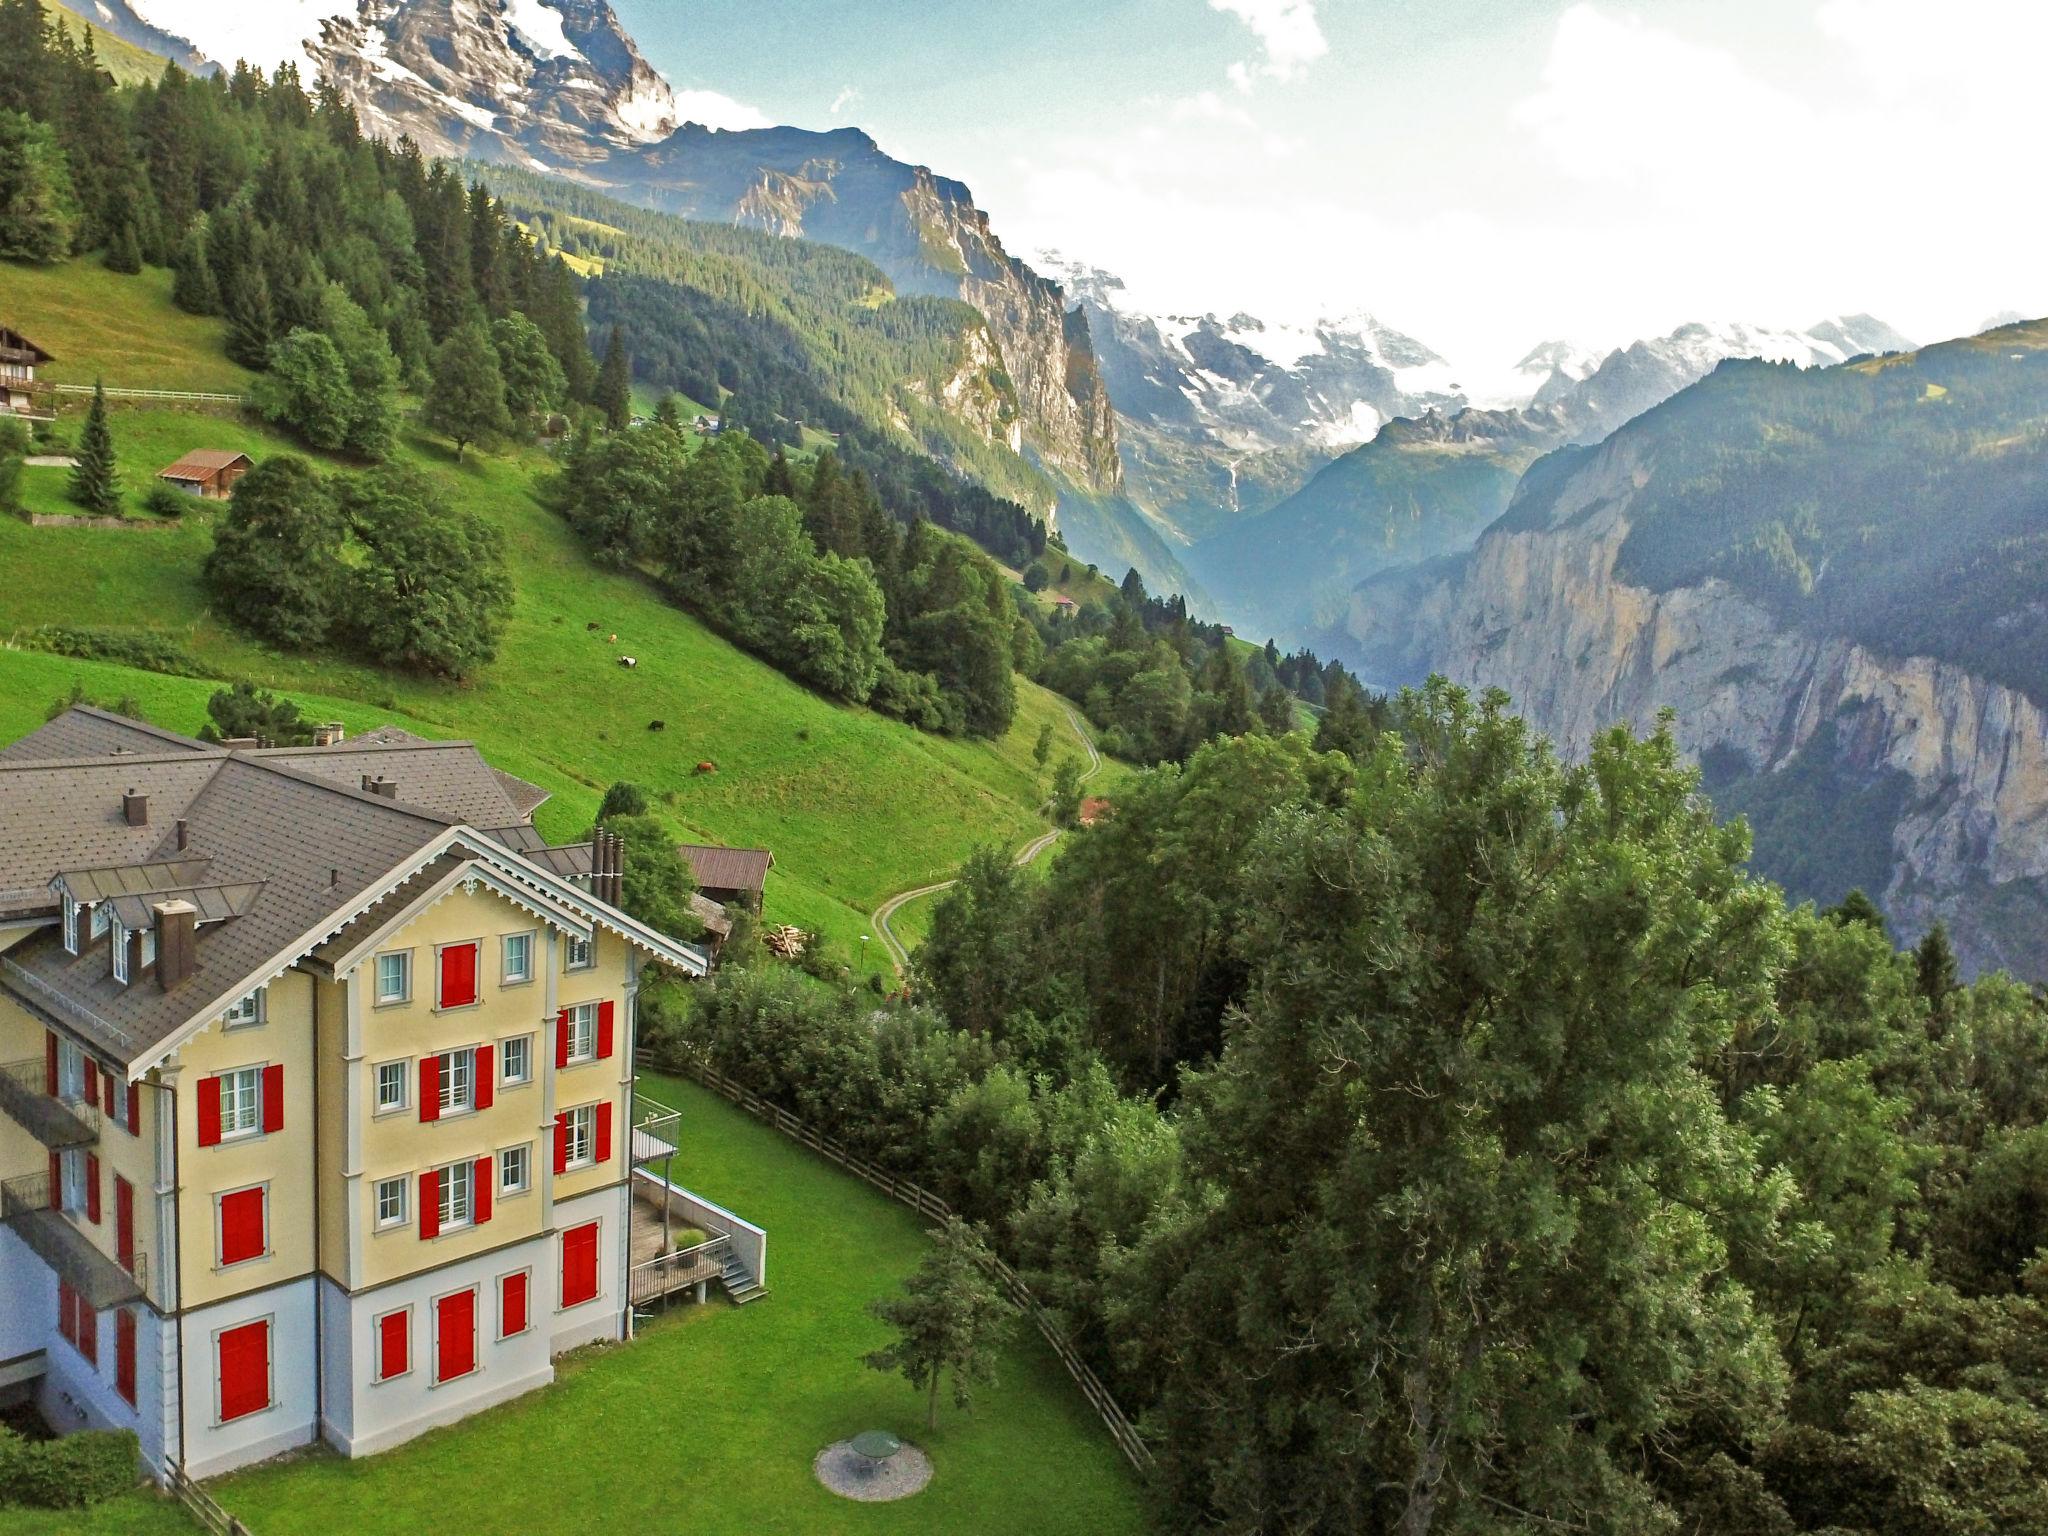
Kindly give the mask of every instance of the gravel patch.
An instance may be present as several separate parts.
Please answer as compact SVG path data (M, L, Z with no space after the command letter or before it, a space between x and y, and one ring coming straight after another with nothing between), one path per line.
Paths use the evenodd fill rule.
M932 1466L926 1454L907 1442L887 1461L877 1464L853 1452L850 1438L827 1447L814 1459L813 1472L825 1487L847 1498L865 1502L884 1502L908 1497L922 1490L932 1478Z

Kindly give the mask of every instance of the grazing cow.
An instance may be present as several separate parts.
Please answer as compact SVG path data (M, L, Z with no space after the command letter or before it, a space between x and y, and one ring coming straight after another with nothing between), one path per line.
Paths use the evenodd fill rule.
M666 720L653 720L648 723L647 729L651 731L664 731L666 727Z
M717 772L716 764L708 760L698 762L693 772L699 775L712 774Z
M629 669L637 668L637 658L626 656L621 656L619 660L620 665Z
M595 632L601 627L597 621L589 621L586 625L587 631Z

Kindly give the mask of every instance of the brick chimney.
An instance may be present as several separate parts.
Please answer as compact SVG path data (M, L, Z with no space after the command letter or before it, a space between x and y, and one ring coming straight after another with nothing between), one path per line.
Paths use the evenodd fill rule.
M394 801L397 797L397 781L380 775L374 777L366 774L361 777L361 787L363 791Z
M148 820L149 796L131 788L124 793L123 806L126 823L133 827L147 826Z
M329 722L315 728L313 744L317 747L329 747L341 744L346 740L345 726L339 722Z
M190 902L175 898L156 903L153 909L156 922L156 977L161 989L168 992L191 976L196 962L196 907Z
M185 818L178 818L175 823L175 846L177 851L185 851L189 844L189 824Z

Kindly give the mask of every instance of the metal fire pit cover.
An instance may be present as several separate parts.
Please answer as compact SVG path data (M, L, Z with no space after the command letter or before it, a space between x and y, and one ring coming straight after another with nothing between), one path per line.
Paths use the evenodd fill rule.
M884 1430L870 1430L857 1435L851 1442L851 1448L855 1454L874 1462L884 1461L896 1455L901 1448L901 1443L898 1437Z

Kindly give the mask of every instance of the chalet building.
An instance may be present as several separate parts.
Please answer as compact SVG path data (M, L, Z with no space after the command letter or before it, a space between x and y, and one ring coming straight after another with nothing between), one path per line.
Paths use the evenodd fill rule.
M703 845L680 845L677 851L689 865L703 897L721 906L739 905L757 913L761 911L767 874L773 866L773 854L767 849L733 848Z
M207 500L224 500L229 498L236 483L253 465L248 455L224 450L194 450L160 472L156 478L185 493Z
M20 333L0 325L0 412L22 416L30 415L36 367L53 361L52 356Z
M545 792L493 769L468 742L428 742L396 730L284 750L207 744L88 708L75 708L0 753L0 1292L0 1387L32 1392L53 1428L133 1428L150 1469L203 1478L322 1438L347 1456L369 1454L548 1383L564 1349L631 1336L635 1303L714 1278L745 1300L763 1278L765 1235L652 1174L675 1157L674 1127L635 1102L632 1071L638 991L650 965L699 977L708 955L650 930L621 911L617 840L551 847L530 822ZM670 1216L718 1237L677 1256L665 1245Z

